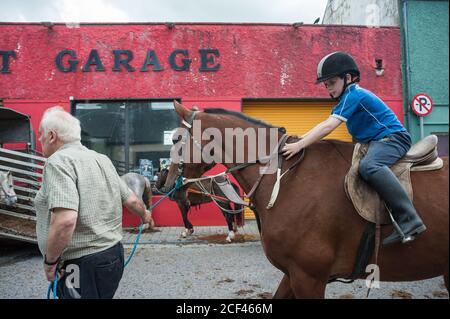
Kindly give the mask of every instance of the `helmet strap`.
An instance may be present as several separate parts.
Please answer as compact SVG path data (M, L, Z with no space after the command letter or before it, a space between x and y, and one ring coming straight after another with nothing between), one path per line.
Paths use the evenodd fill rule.
M346 90L348 86L354 83L357 83L359 81L359 77L357 77L354 81L353 79L349 82L347 82L347 80L346 73L343 78L344 78L344 84L343 89L340 95L336 98L334 99L339 100L340 100L340 99ZM333 98L331 95L330 96Z
M349 84L353 83L354 82L347 83L347 79L346 74L343 76L344 82L344 84L343 89L341 93L338 97L334 98L331 94L330 96L334 99L336 100L340 100L340 99L344 93Z

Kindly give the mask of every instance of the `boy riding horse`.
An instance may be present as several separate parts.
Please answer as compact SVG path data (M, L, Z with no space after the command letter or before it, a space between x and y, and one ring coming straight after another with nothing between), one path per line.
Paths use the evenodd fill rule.
M316 126L304 135L298 142L287 144L283 149L283 154L289 159L302 149L323 138L329 134L345 121L348 131L356 141L370 144L367 153L360 163L359 172L362 178L372 187L389 206L394 219L402 232L395 231L391 235L384 239L383 244L387 245L400 241L404 243L414 240L414 236L426 230L425 226L415 209L407 193L393 172L389 168L407 153L411 146L411 137L394 113L378 96L356 84L360 79L360 74L357 64L349 54L342 52L334 52L322 58L317 67L317 83L323 82L332 98L338 100L338 103L333 109L329 118Z

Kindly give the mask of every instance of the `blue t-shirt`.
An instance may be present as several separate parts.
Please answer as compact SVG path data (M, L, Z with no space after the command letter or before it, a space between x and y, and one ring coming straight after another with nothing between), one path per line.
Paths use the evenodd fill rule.
M345 122L348 130L355 140L359 142L367 143L374 140L380 140L386 136L396 132L407 131L400 122L393 111L379 98L371 92L360 87L356 84L350 84L346 89L339 102L332 110L331 115Z

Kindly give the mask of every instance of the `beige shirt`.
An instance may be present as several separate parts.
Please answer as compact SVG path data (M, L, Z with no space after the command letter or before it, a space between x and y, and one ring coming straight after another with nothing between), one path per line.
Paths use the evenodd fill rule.
M48 233L50 224L51 211L55 208L64 208L77 211L78 215L75 229L72 237L62 254L61 258L65 260L77 258L105 250L117 244L122 238L122 204L132 194L128 187L120 178L108 157L86 148L79 142L65 144L48 159L44 167L42 185L34 200L37 216L36 229L39 248L42 254L46 254Z

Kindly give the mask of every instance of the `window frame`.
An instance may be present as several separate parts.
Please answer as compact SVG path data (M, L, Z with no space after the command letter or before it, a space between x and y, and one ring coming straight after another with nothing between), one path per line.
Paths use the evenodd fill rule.
M130 149L129 132L130 128L129 117L129 109L128 102L136 103L143 102L147 103L160 102L171 102L176 101L181 103L181 98L177 97L178 98L150 98L146 99L140 98L116 99L70 99L70 110L71 114L75 117L76 105L80 103L109 103L107 102L124 103L125 105L125 133L124 142L125 164L125 174L130 172Z

